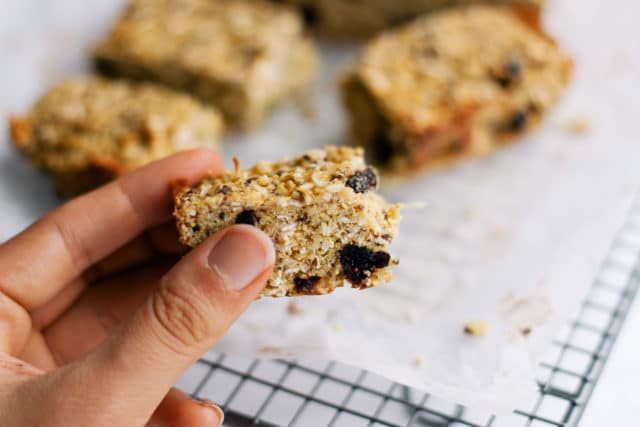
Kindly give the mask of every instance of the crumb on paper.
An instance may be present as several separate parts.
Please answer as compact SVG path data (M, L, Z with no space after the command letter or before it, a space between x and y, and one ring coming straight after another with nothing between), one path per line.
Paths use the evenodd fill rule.
M316 108L313 102L313 95L306 93L302 93L294 99L294 104L300 113L306 120L310 121L314 121L318 118L318 113Z
M301 315L305 312L304 311L296 301L291 301L287 306L287 312L291 315Z
M530 327L523 327L520 331L521 335L525 337L531 334L532 330L532 328Z
M345 329L342 323L337 322L335 323L334 323L332 327L335 333L340 333L344 332L344 328Z
M427 202L425 201L415 200L417 201L402 203L401 205L401 209L424 209L428 207L429 206Z
M472 220L478 217L478 208L474 206L467 206L464 210L464 215L466 220Z
M468 335L475 336L486 336L488 332L488 326L486 322L482 320L470 320L465 323L464 328L464 333Z
M278 353L282 350L280 348L272 346L264 346L262 347L261 347L257 350L261 353Z
M405 316L408 323L415 324L419 318L419 314L417 310L413 309L407 309L405 312Z
M561 161L565 161L568 159L568 155L567 151L566 146L560 146L553 152L553 156L555 160Z
M564 126L567 132L572 134L581 135L586 134L590 130L591 124L588 118L582 117L579 117L568 120Z
M414 365L418 367L423 366L425 362L425 360L424 356L420 355L417 355L414 359Z

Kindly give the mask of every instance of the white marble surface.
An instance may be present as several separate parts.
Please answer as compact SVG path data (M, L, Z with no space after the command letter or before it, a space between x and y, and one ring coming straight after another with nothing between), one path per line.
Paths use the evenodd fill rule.
M620 207L637 188L639 163L637 141L640 130L640 44L640 35L636 21L640 13L640 4L618 0L605 3L594 0L550 0L548 22L553 32L576 57L576 79L569 95L541 131L522 144L485 162L475 162L454 171L440 174L432 181L455 187L463 176L480 176L486 185L496 185L499 177L477 175L482 168L496 167L504 173L514 159L522 159L525 170L556 173L556 162L563 162L590 176L573 175L574 183L563 173L563 182L544 181L551 193L554 186L572 188L580 197L580 205L588 207L578 219L587 230L596 229L601 215L612 223L620 220ZM18 2L0 0L0 64L3 68L0 84L0 117L25 110L50 83L86 69L86 50L104 29L123 2L26 0ZM49 190L46 180L13 151L6 142L0 145L0 210L4 219L0 224L0 241L10 237L58 203ZM629 373L639 373L635 363L640 353L633 331L640 321L637 310L627 326L585 420L586 425L624 425L634 418L626 418L639 403ZM276 117L268 125L272 133L264 136L266 141L309 139L308 145L318 145L322 139L317 137L319 131L326 131L325 140L340 137L341 119L335 114L333 98L326 96L319 101L324 110L318 123L309 127L299 120L293 126L286 113ZM579 272L561 262L556 266L558 271L571 270L578 292L585 289L591 269L597 264L598 255L606 248L607 235L586 240L599 243L585 252L589 260ZM255 157L272 157L301 147L288 145L272 151L270 143L256 144L257 135L237 147L237 153L250 153ZM587 117L592 128L586 137L568 136L562 128L567 121L578 117ZM592 158L598 152L602 161L587 169L575 165L575 158ZM497 197L498 206L518 212L517 206ZM511 184L535 191L540 189L533 184L516 180ZM616 214L608 217L600 205L610 203ZM399 276L411 281L412 271L402 270ZM533 269L544 257L533 259L526 268ZM566 200L556 197L555 202L573 204L572 195ZM399 248L411 260L412 247ZM420 220L410 213L407 224L415 224ZM609 422L616 413L622 414L619 423ZM456 324L462 319L450 316L447 324ZM431 184L432 196L443 193ZM447 213L447 204L434 207ZM231 335L226 347L236 345ZM339 52L335 55L338 63L344 59ZM627 158L620 155L621 149L630 154ZM573 248L579 248L581 240L575 240ZM415 197L406 190L402 197ZM554 218L565 224L571 219ZM524 259L512 265L523 267ZM407 188L421 188L415 182ZM568 213L577 206L565 206ZM546 203L553 203L555 198L547 198ZM466 396L465 401L473 401L473 396ZM617 183L614 188L606 185L612 182ZM466 230L449 230L455 234ZM480 207L480 216L487 213ZM559 298L566 302L567 294ZM560 303L557 307L572 307ZM519 171L511 170L516 178ZM415 355L404 355L411 360Z

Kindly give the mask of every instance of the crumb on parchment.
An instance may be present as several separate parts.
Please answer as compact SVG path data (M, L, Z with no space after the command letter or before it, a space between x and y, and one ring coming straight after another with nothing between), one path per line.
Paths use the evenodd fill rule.
M466 322L465 321L464 329L464 333L468 335L475 336L486 336L488 333L488 326L486 321L480 320L471 320Z
M296 301L291 301L287 306L287 311L290 315L294 315L296 316L304 314L304 311Z
M567 132L572 134L581 135L588 133L591 127L591 123L588 118L582 117L577 117L567 121L564 126Z
M520 332L522 336L526 337L531 334L532 330L532 328L530 327L524 327L520 329Z

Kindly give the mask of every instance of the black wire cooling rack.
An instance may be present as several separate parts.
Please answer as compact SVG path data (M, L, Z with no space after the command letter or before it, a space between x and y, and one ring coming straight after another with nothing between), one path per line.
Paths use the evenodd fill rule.
M539 394L530 407L519 410L508 416L495 417L490 414L479 413L389 381L368 372L333 362L299 362L241 359L209 354L191 367L177 384L196 398L212 400L222 407L226 414L225 425L233 427L255 426L338 427L381 426L461 426L520 427L577 426L638 289L640 281L640 201L637 201L617 237L576 318L566 326L553 343L551 350L540 364L538 374Z

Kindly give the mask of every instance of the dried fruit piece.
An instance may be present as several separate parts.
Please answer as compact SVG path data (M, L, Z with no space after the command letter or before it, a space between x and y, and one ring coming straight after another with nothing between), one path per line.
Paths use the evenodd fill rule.
M367 248L351 244L347 244L340 252L340 261L343 267L346 278L353 284L358 284L368 277L370 273L379 268L383 268L389 265L391 257L387 252L375 252Z
M348 179L345 185L353 189L357 193L364 193L377 186L377 176L372 168L368 168L363 171L358 171Z
M511 132L519 132L523 130L526 126L528 122L528 117L525 112L519 111L514 114L509 121L505 129Z
M297 293L305 294L312 293L314 286L321 278L317 276L314 276L306 278L297 277L294 279L295 289Z
M522 69L519 63L515 62L508 62L498 74L494 77L497 83L503 88L507 89L514 85L520 78L522 73Z
M256 215L255 210L247 210L243 211L239 214L238 215L236 219L236 224L256 225L258 220Z

